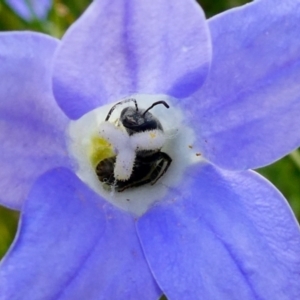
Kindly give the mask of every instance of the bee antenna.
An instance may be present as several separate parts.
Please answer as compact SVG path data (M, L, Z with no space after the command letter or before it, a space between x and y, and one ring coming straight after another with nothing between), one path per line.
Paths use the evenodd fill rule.
M138 111L138 106L136 100L137 99L130 98L128 99L126 99L119 102L114 105L110 110L105 120L106 121L108 121L112 113L118 105L120 105L128 102L133 101L135 105L136 111Z
M148 109L146 109L142 115L143 116L151 109L155 106L159 104L163 104L166 108L169 108L169 106L166 102L161 100L161 101L154 102Z

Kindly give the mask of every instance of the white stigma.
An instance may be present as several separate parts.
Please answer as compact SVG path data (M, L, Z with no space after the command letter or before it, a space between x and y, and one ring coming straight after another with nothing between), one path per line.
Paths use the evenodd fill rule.
M165 143L165 137L164 133L160 130L148 130L150 131L139 132L135 134L130 137L131 141L131 143L136 150L158 150L162 148Z
M114 170L114 176L116 180L124 181L129 180L133 170L136 154L137 151L150 150L158 150L162 148L165 142L165 137L163 131L159 130L150 130L136 133L130 136L125 130L118 126L113 123L107 121L100 124L99 129L99 135L110 143L113 147L116 154L116 160Z
M125 148L117 154L116 159L114 171L114 176L116 180L125 181L129 179L132 173L135 159L136 155L134 149Z

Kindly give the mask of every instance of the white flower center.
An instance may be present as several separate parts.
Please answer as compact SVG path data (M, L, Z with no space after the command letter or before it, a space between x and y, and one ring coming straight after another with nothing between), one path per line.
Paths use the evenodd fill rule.
M164 95L134 95L129 97L136 99L139 109L148 109L155 101L163 100L169 104L170 108L168 109L162 105L158 105L152 108L150 112L161 123L163 130L150 129L132 134L129 134L119 121L122 109L135 104L127 102L116 107L109 120L104 121L113 104L106 105L91 111L76 121L71 121L68 132L70 138L69 145L69 150L76 163L76 174L90 187L102 197L120 208L138 215L142 214L154 203L166 195L168 188L180 184L187 166L201 161L202 157L193 146L195 138L193 130L186 125L184 112L177 105L178 101ZM131 180L137 160L137 154L142 151L153 153L162 152L173 160L165 174L158 170L157 181L149 175L148 183L135 187L135 182ZM100 181L96 173L96 167L101 162L109 161L110 157L114 157L114 166L111 174L117 182L131 182L131 187L119 192L112 186L109 190L104 183ZM143 157L139 156L139 161L143 160Z

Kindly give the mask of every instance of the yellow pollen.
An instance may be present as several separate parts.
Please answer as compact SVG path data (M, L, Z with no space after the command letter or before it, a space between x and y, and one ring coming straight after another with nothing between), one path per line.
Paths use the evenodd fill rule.
M150 132L150 136L151 138L155 138L156 137L156 133L154 132Z
M93 167L95 168L99 162L109 157L111 157L115 155L111 144L106 140L97 136L93 136L90 141L89 156L90 161Z

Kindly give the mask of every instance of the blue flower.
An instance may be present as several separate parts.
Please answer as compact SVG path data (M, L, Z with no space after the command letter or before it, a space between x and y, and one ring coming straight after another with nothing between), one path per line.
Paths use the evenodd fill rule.
M0 135L1 159L0 178L1 202L5 205L22 211L18 235L0 267L0 299L156 299L163 294L172 299L298 299L300 295L300 237L298 225L284 198L271 184L250 169L271 163L300 145L300 38L300 1L259 0L237 9L230 10L207 21L197 4L188 0L121 1L95 0L80 19L70 28L61 41L36 33L1 33L0 40L1 79L0 84ZM190 127L197 136L188 149L205 158L202 162L187 164L180 181L173 185L164 184L174 172L173 166L156 184L126 191L126 196L141 189L154 195L160 186L164 186L166 192L140 216L124 210L107 201L90 187L88 179L76 176L78 165L70 153L69 126L93 110L133 94L166 95L176 99L173 103L184 115L180 128Z
M5 1L19 16L25 20L29 21L36 18L39 19L45 19L52 5L52 1L50 0L5 0Z

